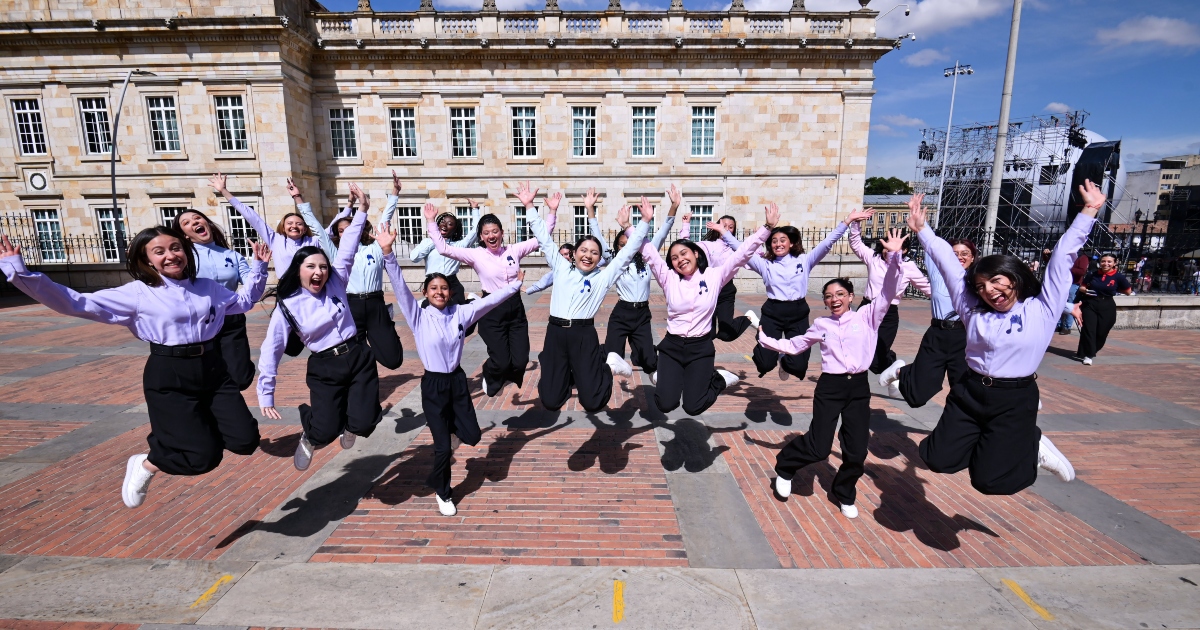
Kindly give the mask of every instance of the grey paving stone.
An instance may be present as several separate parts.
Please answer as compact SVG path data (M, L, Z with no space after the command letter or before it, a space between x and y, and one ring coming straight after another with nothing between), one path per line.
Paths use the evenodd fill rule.
M690 568L780 568L779 561L768 542L735 480L726 467L725 472L706 474L668 473L667 478Z
M47 463L9 463L0 461L0 488L35 473L51 464Z
M128 409L130 405L103 405L52 403L4 403L0 408L0 419L29 420L41 420L71 422L91 422Z
M22 561L26 557L15 555L0 555L0 573L1 573Z
M248 626L216 626L206 625L200 626L193 624L142 624L137 630L248 630Z
M97 445L111 438L148 423L148 416L143 413L130 413L116 412L96 420L87 425L13 454L4 459L2 463L55 463Z
M1038 427L1045 431L1113 431L1136 430L1161 430L1196 429L1195 425L1181 420L1160 414L1147 412L1120 412L1122 413L1072 414L1038 414Z

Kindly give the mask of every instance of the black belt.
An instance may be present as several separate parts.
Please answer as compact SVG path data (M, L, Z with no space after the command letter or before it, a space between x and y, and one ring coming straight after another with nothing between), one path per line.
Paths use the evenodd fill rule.
M326 358L340 356L348 353L357 347L359 340L362 336L362 333L355 336L340 343L334 346L318 352L314 352L310 355L317 358Z
M964 328L963 322L959 319L956 320L931 318L931 327L946 330L960 329Z
M215 346L213 339L199 344L177 345L164 345L153 343L150 344L150 351L152 355L180 358L198 357L213 350Z
M382 297L385 293L381 290L377 291L364 293L348 293L346 297L358 299L363 299L363 300L375 297Z
M1008 388L1016 388L1023 387L1037 381L1037 373L1026 377L1010 378L1000 378L981 375L973 370L967 370L966 378L977 381L987 387Z
M848 381L857 377L861 378L865 378L867 373L865 370L864 372L854 373L837 374L833 373L822 373L821 377L827 376L840 379L840 378L845 377Z
M648 301L636 302L632 302L623 300L619 300L619 302L627 305L632 308L637 309L646 308L650 305Z
M590 326L594 325L594 318L582 319L565 319L553 316L549 316L549 323L556 326L567 328L574 326Z

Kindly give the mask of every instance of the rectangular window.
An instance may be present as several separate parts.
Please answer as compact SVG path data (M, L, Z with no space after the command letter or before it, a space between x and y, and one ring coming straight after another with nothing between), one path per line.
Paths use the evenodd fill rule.
M596 107L572 107L572 157L593 157L597 155Z
M418 156L416 134L415 108L389 108L392 157L396 159L413 158Z
M219 140L219 148L221 152L244 152L249 151L244 101L241 95L215 96L216 111Z
M529 228L525 213L524 206L514 206L513 213L516 218L516 242L524 241L533 238L532 232Z
M66 262L61 223L57 210L33 210L32 214L34 219L40 255L43 262Z
M713 221L714 205L690 205L691 217L689 236L688 238L694 242L701 241L708 231L707 223Z
M102 250L105 260L109 262L119 262L127 244L126 230L122 208L98 208L97 212Z
M462 238L466 236L474 227L473 209L469 206L456 206L455 213L460 225Z
M421 206L401 206L396 209L395 216L397 235L397 240L411 244L419 243L424 237L426 233L424 220Z
M711 106L692 107L691 155L696 157L715 156L715 140L716 106Z
M641 218L640 211L636 211L631 214L631 225L636 228L641 222ZM656 226L653 219L650 221L649 234L653 235ZM632 208L638 208L639 201L630 201L629 204ZM655 211L657 210L657 206L655 206ZM672 239L668 239L669 242Z
M332 151L334 159L347 158L357 158L358 156L354 115L353 109L347 108L339 108L329 110L329 120L333 151Z
M179 152L181 148L177 112L174 97L168 96L160 97L147 97L147 108L150 125L152 145L153 151L157 153L170 153Z
M573 207L573 236L576 241L583 236L590 235L589 221L587 215L586 207L582 205L577 205Z
M179 216L183 212L187 211L190 208L184 207L159 207L160 220L162 225L171 225L175 218Z
M451 115L451 126L452 158L477 158L477 141L475 107L453 107L450 109Z
M537 157L536 129L536 108L530 106L512 107L512 131L513 157Z
M656 125L655 121L656 107L633 107L632 128L632 155L644 157L656 155L655 138Z
M228 239L230 248L247 258L253 257L252 243L258 240L258 235L241 214L230 206L226 206L226 216L229 228ZM254 205L246 204L253 211Z
M81 120L84 133L85 147L88 154L103 154L110 153L112 149L112 138L106 99L101 98L80 98L79 103Z
M12 100L12 106L21 154L26 155L45 155L47 151L46 136L39 101L35 99Z

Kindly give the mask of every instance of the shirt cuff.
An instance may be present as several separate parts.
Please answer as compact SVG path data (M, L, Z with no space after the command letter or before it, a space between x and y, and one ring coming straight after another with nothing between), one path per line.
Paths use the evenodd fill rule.
M275 403L273 393L267 393L259 392L258 395L259 407L274 407Z
M18 275L27 274L28 270L25 265L23 258L20 256L8 256L10 257L0 258L0 270L10 279Z

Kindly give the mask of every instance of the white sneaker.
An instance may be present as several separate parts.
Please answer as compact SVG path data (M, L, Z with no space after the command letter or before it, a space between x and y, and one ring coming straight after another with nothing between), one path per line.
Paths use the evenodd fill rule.
M777 476L774 483L775 492L781 497L786 499L790 496L792 488L792 481L781 477Z
M434 494L440 513L444 516L452 516L456 515L457 509L452 499L450 500L443 500L435 492Z
M126 506L130 508L139 507L145 500L149 483L155 473L145 469L143 464L147 460L148 454L139 454L130 457L127 463L127 468L122 487L122 497Z
M718 369L717 372L725 381L727 388L732 386L736 384L740 381L739 377L731 372L722 369Z
M1083 365L1091 366L1093 363L1093 359L1089 357L1085 357L1081 361Z
M649 378L652 384L656 386L658 381L658 376L657 372L653 372L649 373Z
M310 466L313 455L313 449L306 435L302 433L294 454L294 465L297 470L302 471L306 470Z
M466 296L467 300L471 301L479 299L478 295L472 292L471 293L467 293Z
M615 353L609 352L605 361L614 375L628 376L632 376L632 367L625 360Z
M462 443L461 439L457 435L451 434L451 447L452 451L460 447Z
M906 365L905 361L898 359L881 373L878 378L879 384L883 386L888 386L899 380L899 369Z
M1070 462L1054 445L1044 434L1039 441L1038 463L1040 467L1053 473L1061 480L1065 482L1072 481L1075 477L1075 472Z
M340 444L343 449L350 449L354 446L356 439L355 434L351 433L347 430L343 432L340 438Z
M491 396L491 394L488 394L488 384L485 377L481 377L481 379L482 389L485 394L486 395Z
M859 515L859 511L855 505L840 505L840 510L842 514L846 517L850 519L856 519Z
M760 319L758 315L752 310L747 310L743 315L748 318L751 324L751 326L756 332L760 325Z
M895 399L902 399L903 397L898 387L898 381L888 383L888 395Z
M1040 411L1043 409L1043 404L1039 397L1038 406L1037 408L1039 412Z

